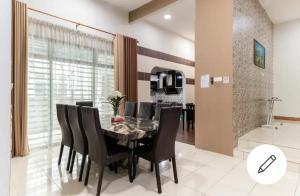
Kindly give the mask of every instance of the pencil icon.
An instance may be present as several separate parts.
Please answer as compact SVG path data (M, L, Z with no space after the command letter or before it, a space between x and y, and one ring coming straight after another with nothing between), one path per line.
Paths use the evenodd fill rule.
M259 167L258 172L259 173L261 173L267 170L268 167L272 164L273 164L276 159L277 158L273 155L272 155Z

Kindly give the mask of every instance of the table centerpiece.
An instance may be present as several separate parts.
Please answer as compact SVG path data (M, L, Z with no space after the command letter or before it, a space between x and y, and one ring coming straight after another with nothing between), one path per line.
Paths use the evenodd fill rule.
M125 99L126 96L124 95L122 95L122 93L118 91L114 91L114 93L107 98L108 103L110 103L112 105L113 109L113 114L115 118L118 116L119 108L122 103L123 99Z

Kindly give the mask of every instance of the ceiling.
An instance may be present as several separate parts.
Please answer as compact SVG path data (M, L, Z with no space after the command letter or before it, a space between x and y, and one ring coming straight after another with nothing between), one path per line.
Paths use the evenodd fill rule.
M123 10L127 11L131 11L151 1L152 0L103 0L107 2L108 2L108 3L120 8Z
M195 0L178 0L178 1L149 15L142 19L143 20L148 22L154 25L164 29L170 31L190 40L194 40L195 28ZM152 0L103 0L128 12L133 10L151 1ZM167 21L163 19L165 14L172 14L172 19Z
M266 11L273 22L274 23L276 24L285 22L293 20L298 19L300 18L300 0L259 0L262 5Z
M172 4L149 15L142 19L152 24L177 34L190 40L194 40L195 28L195 0L178 0L177 2ZM289 21L294 20L300 18L300 0L259 0L259 1L268 14L271 19L275 24ZM152 0L103 0L128 12L133 10L151 1ZM172 14L172 19L167 21L162 17L166 14Z
M153 24L165 29L173 32L188 39L193 40L194 40L195 36L195 17L196 19L195 12L195 0L179 0L178 2L174 3L169 6L158 11L146 17L145 20ZM168 20L164 20L164 15L166 14L170 14L172 15L172 19L167 21Z

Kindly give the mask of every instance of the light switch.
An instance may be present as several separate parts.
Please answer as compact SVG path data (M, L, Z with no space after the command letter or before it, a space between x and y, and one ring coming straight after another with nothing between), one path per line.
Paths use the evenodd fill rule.
M230 82L230 77L228 76L223 76L223 83L225 84L229 84Z
M214 83L218 82L222 82L223 78L221 77L214 77L213 79Z

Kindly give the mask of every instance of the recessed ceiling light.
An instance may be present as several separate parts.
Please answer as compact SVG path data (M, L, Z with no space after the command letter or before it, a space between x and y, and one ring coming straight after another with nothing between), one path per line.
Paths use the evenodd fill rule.
M172 15L168 14L165 14L164 17L165 20L171 20L172 19Z

